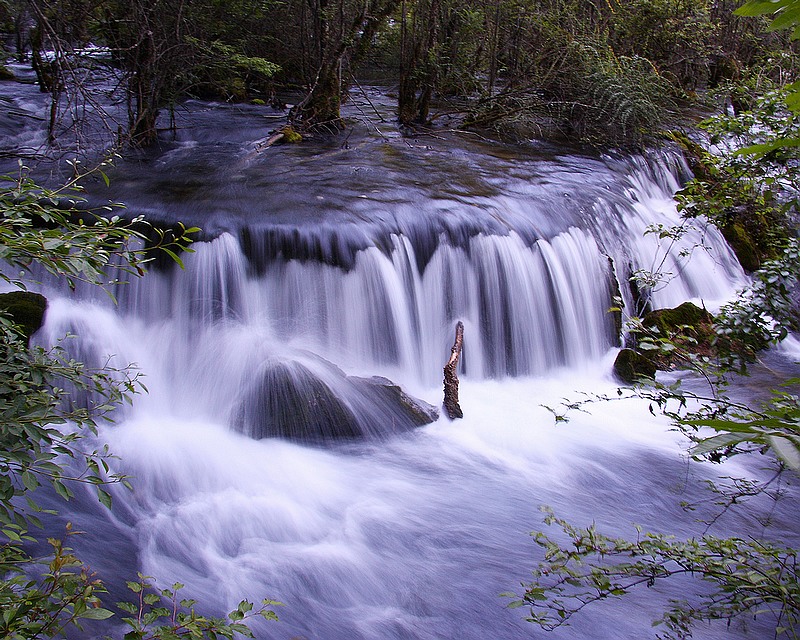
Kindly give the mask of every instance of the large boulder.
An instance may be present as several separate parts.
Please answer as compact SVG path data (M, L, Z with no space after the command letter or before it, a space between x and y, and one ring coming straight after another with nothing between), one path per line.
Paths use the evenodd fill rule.
M282 437L294 440L309 441L351 439L362 435L358 419L333 388L317 374L301 363L290 361L269 360L259 371L254 385L247 392L237 424L242 431L253 438Z
M337 367L319 358L308 358L301 360L271 358L243 382L245 390L233 421L236 429L254 438L279 437L307 443L321 443L370 438L381 438L432 422L439 417L436 408L407 394L400 386L385 378L363 378L347 376Z
M46 298L40 294L26 291L16 291L0 294L0 309L10 315L13 322L20 327L22 334L28 342L31 336L43 325L47 302Z

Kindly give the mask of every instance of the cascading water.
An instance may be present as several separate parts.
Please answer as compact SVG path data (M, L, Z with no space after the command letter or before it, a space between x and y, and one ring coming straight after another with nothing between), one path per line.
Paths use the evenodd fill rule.
M528 532L541 526L538 505L547 504L580 525L594 518L605 531L632 536L633 525L687 535L697 528L678 503L695 498L710 470L685 466L679 437L637 403L600 405L558 428L544 406L581 392L615 393L609 369L620 336L609 308L620 294L629 313L641 302L626 284L637 269L669 271L669 284L646 292L656 308L692 299L713 307L745 280L719 234L699 224L677 243L644 232L648 225L679 223L672 199L679 169L669 155L624 159L515 153L511 158L462 151L438 156L400 144L316 161L303 150L279 152L309 185L294 198L268 179L264 162L242 152L225 177L177 203L174 215L213 234L185 258L186 269L163 268L118 290L119 308L96 296L71 297L52 290L46 326L37 339L49 343L69 332L75 353L93 362L138 363L149 391L99 435L120 458L119 469L132 476L136 491L115 490L112 513L95 506L88 492L70 507L91 535L78 542L78 552L114 586L139 570L168 584L177 580L213 611L229 610L242 597L281 599L280 622L255 626L258 638L449 638L513 640L536 631L497 594L518 588L536 561ZM660 587L628 601L598 606L555 635L568 638L643 638L671 587ZM461 400L465 419L429 423L429 406L441 403L440 379L457 319L465 323ZM167 213L171 196L126 165L116 182L133 210ZM180 168L210 162L196 141L178 142L159 157L160 174L183 175ZM697 638L757 637L723 625L700 628ZM726 531L746 531L746 519L730 516ZM734 462L723 473L751 473Z

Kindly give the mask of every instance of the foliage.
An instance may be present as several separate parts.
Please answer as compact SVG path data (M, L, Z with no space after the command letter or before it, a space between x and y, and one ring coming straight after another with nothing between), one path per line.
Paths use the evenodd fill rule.
M530 607L530 620L548 631L568 623L573 615L592 603L623 596L640 587L652 587L664 580L682 576L701 579L708 587L693 595L691 600L681 599L671 600L662 618L653 623L667 628L662 638L691 638L692 625L698 621L743 619L754 615L773 618L777 633L787 633L794 638L800 630L800 586L796 551L754 539L722 538L707 535L682 541L661 534L643 533L638 527L635 540L610 537L599 532L594 524L584 528L574 526L546 509L545 524L558 526L566 540L552 538L541 532L533 533L535 542L544 550L544 559L533 572L534 579L519 599L512 601L511 607Z
M798 181L796 168L799 157L797 147L783 145L786 139L797 135L800 119L785 108L783 100L786 94L782 91L770 91L756 99L752 110L730 115L720 115L706 120L700 125L709 133L712 144L717 146L718 153L695 152L694 167L695 177L677 195L679 210L686 216L703 216L718 226L736 252L743 266L752 271L759 269L764 261L779 258L792 235L789 229L798 209Z
M55 513L41 508L37 496L43 485L50 485L54 493L69 501L75 483L93 485L100 503L112 507L107 484L126 481L124 477L110 472L108 447L88 447L100 420L109 420L118 406L141 388L136 371L94 370L67 358L61 348L28 347L26 334L6 315L0 314L0 491L0 635L4 638L62 637L66 627L109 618L115 614L104 606L101 598L105 590L101 582L61 539L49 538L50 558L38 558L31 554L40 537L29 532ZM157 248L179 260L177 252L189 250L190 235L198 230L181 227L175 237L150 229L143 220L126 221L78 206L78 200L65 202L65 193L74 196L79 187L78 177L62 189L52 190L37 187L22 166L18 178L4 178L5 188L0 191L0 254L7 265L0 277L17 288L25 288L38 273L47 273L74 286L79 281L107 288L119 282L117 275L140 275L153 254L144 242L155 235ZM124 620L131 629L125 638L231 638L238 634L250 635L244 620L254 615L275 619L268 600L256 611L245 601L224 620L197 615L192 601L178 601L173 590L155 590L146 577L131 585L139 600L138 604L120 604L122 610L135 616ZM81 391L91 392L86 406L75 402L74 394ZM170 607L157 606L164 597ZM68 524L66 536L76 534Z
M112 215L115 206L106 206L94 211L81 208L80 175L57 189L40 188L29 176L28 169L20 162L19 176L0 176L0 205L3 217L0 223L0 257L15 270L11 273L6 270L0 272L0 278L18 288L25 289L25 276L34 264L55 276L64 278L72 289L80 281L109 289L120 282L118 277L110 278L107 271L127 275L142 275L148 262L154 259L154 252L144 248L144 243L152 243L152 248L162 250L176 258L179 251L186 251L191 241L189 236L200 229L179 226L176 234L148 226L141 216L128 220ZM79 173L77 161L74 169Z
M3 613L0 623L0 635L10 640L61 636L68 625L82 629L82 622L89 620L102 620L111 617L112 612L101 607L100 595L106 591L100 582L60 540L52 538L47 540L52 549L52 558L42 563L47 567L39 579L27 577L22 569L33 567L35 562L23 549L21 542L33 542L33 538L20 531L12 532L8 529L5 533L8 540L0 549L0 607ZM69 526L66 535L75 535Z
M781 462L796 473L800 474L800 402L798 396L785 391L774 391L774 398L760 410L755 410L728 402L707 403L701 411L679 419L680 425L695 432L704 427L719 431L718 435L709 437L692 435L697 442L689 452L696 457L712 455L712 459L730 456L741 451L738 447L755 445L761 449L771 448Z
M737 10L738 15L752 17L766 15L771 16L770 29L776 31L788 29L791 33L791 40L800 40L800 2L796 0L750 0ZM785 99L787 107L794 113L800 113L800 81L795 81L787 86L788 92ZM795 133L783 136L781 147L797 147L800 143L800 137Z
M139 574L137 580L128 582L127 587L134 594L135 602L118 602L117 607L128 615L121 619L131 630L125 634L125 640L176 640L180 638L225 638L232 639L237 636L251 638L255 637L246 622L255 616L268 620L277 620L277 616L271 608L282 604L276 601L264 600L257 610L249 601L241 601L235 610L227 614L226 618L209 617L198 614L195 609L196 601L188 599L179 599L178 592L185 586L177 582L169 588L159 589L154 586L150 577Z

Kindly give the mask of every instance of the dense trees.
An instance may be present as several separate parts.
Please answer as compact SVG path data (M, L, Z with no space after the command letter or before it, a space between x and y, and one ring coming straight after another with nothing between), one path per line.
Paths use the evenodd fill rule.
M31 55L43 89L53 93L52 134L57 131L61 101L69 102L86 77L79 70L87 62L77 52L90 42L108 48L112 70L121 75L113 97L128 104L124 123L107 114L109 132L121 129L136 144L147 145L155 139L158 113L187 95L279 103L275 92L290 89L303 92L290 116L298 126L310 128L340 127L340 109L355 75L375 71L398 86L398 119L403 125L427 125L436 104L463 115L464 124L516 137L559 134L607 143L635 142L699 103L715 89L737 107L747 98L731 87L791 75L797 64L783 33L768 30L766 19L745 20L734 15L735 0L636 0L632 2L572 0L480 0L466 5L448 0L291 0L284 2L253 0L185 2L178 0L120 2L116 0L16 0L4 4L6 40ZM100 106L89 90L82 97Z

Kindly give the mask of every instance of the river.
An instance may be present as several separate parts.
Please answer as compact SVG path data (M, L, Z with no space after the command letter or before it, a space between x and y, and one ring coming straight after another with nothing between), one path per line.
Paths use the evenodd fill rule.
M672 197L688 171L672 149L633 155L582 151L539 144L510 145L443 128L429 134L402 138L386 115L391 107L385 92L370 88L370 101L357 94L347 107L353 130L336 138L265 148L258 145L275 121L265 107L189 102L178 111L176 136L165 133L159 148L117 161L108 188L99 179L87 188L91 202L125 201L129 213L169 224L180 221L203 228L202 240L184 257L185 269L160 263L144 278L118 288L116 307L103 293L45 288L51 303L39 341L52 342L71 332L70 350L89 363L137 364L149 390L98 435L119 458L114 467L132 477L133 492L116 486L111 513L96 504L89 491L58 509L87 532L74 545L119 598L136 570L156 577L162 587L178 581L211 612L230 610L241 598L281 600L280 622L256 623L258 638L514 640L541 635L500 593L518 590L541 555L529 534L542 526L541 504L582 526L594 521L602 531L634 537L635 528L695 536L704 528L679 503L705 499L704 480L731 475L759 478L764 472L744 460L713 466L687 462L685 439L641 400L600 402L558 426L547 407L588 394L617 395L611 365L621 342L611 309L619 293L629 314L638 302L627 283L634 271L660 269L667 277L650 295L656 308L691 300L714 309L747 280L718 232L699 223L676 245L645 232L648 226L680 224ZM683 583L650 588L631 598L590 607L553 638L647 638L666 601L692 585ZM459 319L466 324L460 395L465 419L415 426L363 384L365 377L384 376L431 405L441 405L441 375ZM744 535L759 530L752 514L773 506L756 503L719 521L715 533ZM796 540L796 495L791 493L774 514L779 538ZM696 638L760 638L763 626L700 626ZM16 108L39 113L41 98L20 92ZM32 125L13 134L30 146L39 134ZM337 419L345 413L355 432L337 433ZM319 409L301 417L281 409L303 405Z

